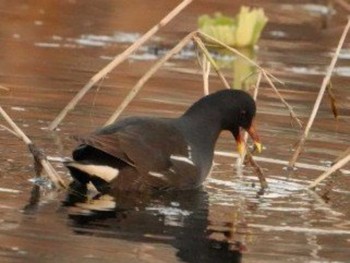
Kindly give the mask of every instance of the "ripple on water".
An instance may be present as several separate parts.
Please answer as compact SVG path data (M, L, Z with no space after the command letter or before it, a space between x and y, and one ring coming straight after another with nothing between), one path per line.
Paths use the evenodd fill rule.
M125 43L126 44L133 43L140 37L140 33L120 32L116 32L112 35L103 35L87 34L83 34L76 38L64 38L57 35L53 35L50 40L46 41L35 42L34 45L38 47L47 48L58 48L62 47L64 48L93 47L100 47L107 46L113 44L121 44Z
M286 180L285 178L276 176L272 177L270 175L267 181L269 186L265 193L263 197L269 199L278 198L288 196L304 189L306 185L305 181L294 179ZM214 188L220 190L225 190L229 189L237 193L249 196L254 195L254 197L259 189L253 186L249 183L236 181L232 181L222 180L211 177L207 179L207 186L210 188ZM244 176L244 181L256 181L257 178L254 176Z

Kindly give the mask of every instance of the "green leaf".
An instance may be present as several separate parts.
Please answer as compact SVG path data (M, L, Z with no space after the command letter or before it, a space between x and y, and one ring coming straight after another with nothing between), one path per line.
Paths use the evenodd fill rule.
M242 6L239 14L234 17L225 16L220 13L215 13L212 17L208 15L203 15L198 18L198 25L200 30L209 35L228 45L233 46L243 47L248 46L252 46L256 44L260 36L262 31L266 24L268 20L264 13L263 9L259 8L253 8L252 10L248 7Z

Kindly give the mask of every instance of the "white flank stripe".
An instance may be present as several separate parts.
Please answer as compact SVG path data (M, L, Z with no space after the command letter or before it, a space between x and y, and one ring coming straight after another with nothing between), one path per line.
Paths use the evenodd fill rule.
M164 178L165 176L163 174L151 171L149 171L148 174L152 176L160 178Z
M96 176L102 179L107 182L110 182L117 177L119 173L118 169L103 165L83 164L76 162L72 162L66 165L72 167L73 167L82 171L90 175Z
M187 157L174 155L172 155L171 154L170 159L180 161L185 162L191 165L195 166L195 165L192 160Z

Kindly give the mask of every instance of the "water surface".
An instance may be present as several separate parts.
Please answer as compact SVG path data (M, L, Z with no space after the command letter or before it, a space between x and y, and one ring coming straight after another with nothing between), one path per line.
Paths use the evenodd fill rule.
M318 195L302 190L336 159L350 144L349 103L350 45L347 39L331 80L339 111L338 121L333 118L327 96L323 101L305 148L299 160L302 166L289 178L283 161L288 161L300 133L298 129L290 125L289 113L264 80L259 91L257 124L265 149L257 160L266 173L269 188L264 195L258 195L258 181L251 167L237 167L234 142L229 134L223 133L218 142L213 172L201 190L157 196L132 205L123 199L114 200L104 196L87 202L79 202L69 207L62 205L67 193L53 191L47 182L35 180L40 186L33 184L34 176L32 158L23 143L0 128L0 262L171 262L350 262L350 196L349 165L337 178L325 201ZM117 1L18 1L0 1L1 22L0 85L7 87L8 91L0 89L0 104L38 146L51 156L69 156L75 144L70 136L90 131L103 124L141 76L155 61L188 33L195 29L198 15L218 11L228 14L237 12L241 4L258 4L253 1L196 1L150 41L99 83L67 117L56 132L48 132L47 126L74 95L96 72L156 23L176 5L176 1ZM257 49L250 56L287 85L276 85L305 124L310 113L318 91L346 21L346 11L336 5L331 9L325 1L271 1L260 3L270 20ZM123 116L138 115L176 117L202 95L202 77L193 46L188 46L157 73L128 107ZM244 66L237 57L215 55L222 60L222 67L230 83L237 83L236 71ZM220 80L213 75L210 85L211 92L222 88ZM57 169L67 182L71 179L63 166L56 162ZM318 193L325 194L322 185Z

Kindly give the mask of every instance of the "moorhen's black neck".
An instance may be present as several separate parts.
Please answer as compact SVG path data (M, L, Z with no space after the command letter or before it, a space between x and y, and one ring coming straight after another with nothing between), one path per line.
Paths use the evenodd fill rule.
M221 131L223 130L222 125L222 119L221 112L217 106L213 105L207 104L205 100L200 100L188 109L180 118L181 122L185 124L189 132L194 136L201 139L206 142L205 144L211 148L214 148L215 143Z
M180 122L184 123L191 136L192 137L197 136L204 141L209 148L214 149L215 143L219 135L222 130L229 130L234 134L238 131L240 126L244 128L249 128L252 120L255 114L255 103L251 96L245 92L240 90L222 90L202 98L195 103L179 118Z

